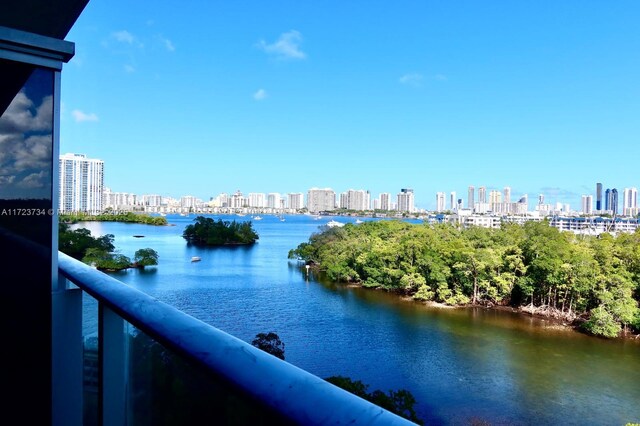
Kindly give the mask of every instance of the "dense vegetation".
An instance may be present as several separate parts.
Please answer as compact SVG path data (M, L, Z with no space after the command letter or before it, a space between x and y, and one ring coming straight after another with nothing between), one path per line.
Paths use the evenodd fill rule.
M246 245L255 243L260 238L254 230L250 221L246 222L226 221L219 220L215 221L213 219L199 216L194 219L195 223L187 226L183 233L183 237L190 243L201 245L211 245L215 246L224 245Z
M107 211L107 212L97 215L92 215L84 213L64 214L60 214L59 221L67 223L75 223L83 221L104 221L115 222L136 223L160 226L167 225L167 221L165 217L157 216L152 216L147 214L130 212L122 213L111 213Z
M640 311L638 307L640 292L640 232L614 237L608 234L591 237L563 233L543 222L528 222L523 225L509 224L495 230L477 227L462 229L449 225L414 225L399 221L380 221L329 229L313 235L289 253L289 258L297 258L318 267L332 280L360 283L364 286L400 292L419 300L440 302L452 305L477 304L491 305L495 304L516 306L531 312L542 313L580 322L585 330L595 335L614 337L630 326L640 329Z
M158 254L151 248L140 249L135 252L133 262L126 256L114 252L115 248L113 244L114 237L111 233L100 237L93 237L88 229L82 228L71 230L68 224L61 222L59 224L59 250L68 255L86 263L92 265L101 270L120 270L133 267L142 268L158 264Z

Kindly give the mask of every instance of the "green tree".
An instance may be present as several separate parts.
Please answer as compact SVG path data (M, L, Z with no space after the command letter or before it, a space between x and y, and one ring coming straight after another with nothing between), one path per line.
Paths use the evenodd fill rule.
M351 393L377 405L389 411L414 422L418 424L423 424L422 420L417 417L414 407L416 401L412 393L404 389L395 391L391 390L386 393L380 390L375 390L371 392L367 392L369 386L358 380L355 381L347 377L341 376L334 376L324 379L327 381Z
M583 324L583 328L590 333L596 335L610 338L617 337L621 330L620 324L617 322L612 314L602 307L599 307L592 310L589 320Z
M258 333L250 344L280 359L285 360L285 344L280 339L278 335L274 332L267 333Z
M159 256L157 252L150 248L143 248L145 249L140 249L135 252L134 257L134 263L136 267L141 267L157 265Z

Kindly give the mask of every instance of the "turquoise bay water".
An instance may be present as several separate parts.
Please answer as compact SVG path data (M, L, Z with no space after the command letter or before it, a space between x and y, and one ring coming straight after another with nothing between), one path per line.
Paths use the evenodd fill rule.
M286 222L266 214L261 221L252 221L261 239L253 247L203 248L187 245L181 234L194 217L168 216L169 222L176 226L158 227L134 224L90 222L80 225L90 229L94 235L114 234L116 248L130 258L138 248L152 247L160 254L159 265L144 271L132 270L111 274L118 279L246 341L250 341L257 333L275 331L285 343L287 361L322 377L341 375L362 381L382 390L405 388L411 391L418 401L418 415L430 424L469 424L472 419L498 424L604 424L619 425L640 420L640 341L608 341L550 327L543 321L510 313L478 309L437 309L401 299L394 295L315 280L313 275L307 279L303 267L287 259L287 252L305 240L330 218L318 220L305 216L286 216ZM231 220L251 220L250 216L211 216ZM201 256L201 262L190 262L192 256ZM333 218L342 222L354 222L349 218Z

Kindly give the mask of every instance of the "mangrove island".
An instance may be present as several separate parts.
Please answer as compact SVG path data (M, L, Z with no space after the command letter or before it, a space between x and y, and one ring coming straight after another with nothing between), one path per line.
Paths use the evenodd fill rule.
M254 230L250 221L246 222L226 221L219 219L215 222L213 219L199 216L194 219L195 223L187 226L183 233L183 237L190 243L198 245L214 246L233 245L250 245L255 243L259 238L258 234Z
M309 240L290 251L289 256L325 273L330 280L355 283L367 287L393 291L420 301L429 301L453 305L509 306L519 311L556 318L597 336L614 337L632 330L640 331L640 249L640 232L618 235L602 234L598 237L580 236L560 231L544 222L528 222L523 225L505 224L499 229L472 227L466 229L447 224L411 224L399 221L371 221L358 225L348 224L341 228L330 228L312 235Z

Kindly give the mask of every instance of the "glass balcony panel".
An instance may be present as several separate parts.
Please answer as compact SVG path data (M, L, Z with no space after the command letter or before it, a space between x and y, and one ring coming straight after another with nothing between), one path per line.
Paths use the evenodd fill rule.
M99 411L98 407L99 383L100 372L99 368L98 347L98 301L84 291L82 297L83 310L82 319L83 357L83 426L89 426L98 425Z
M206 424L245 425L289 425L287 419L278 416L259 404L236 391L231 386L196 368L133 326L128 325L129 355L128 370L128 409L127 424L137 426L184 425Z

